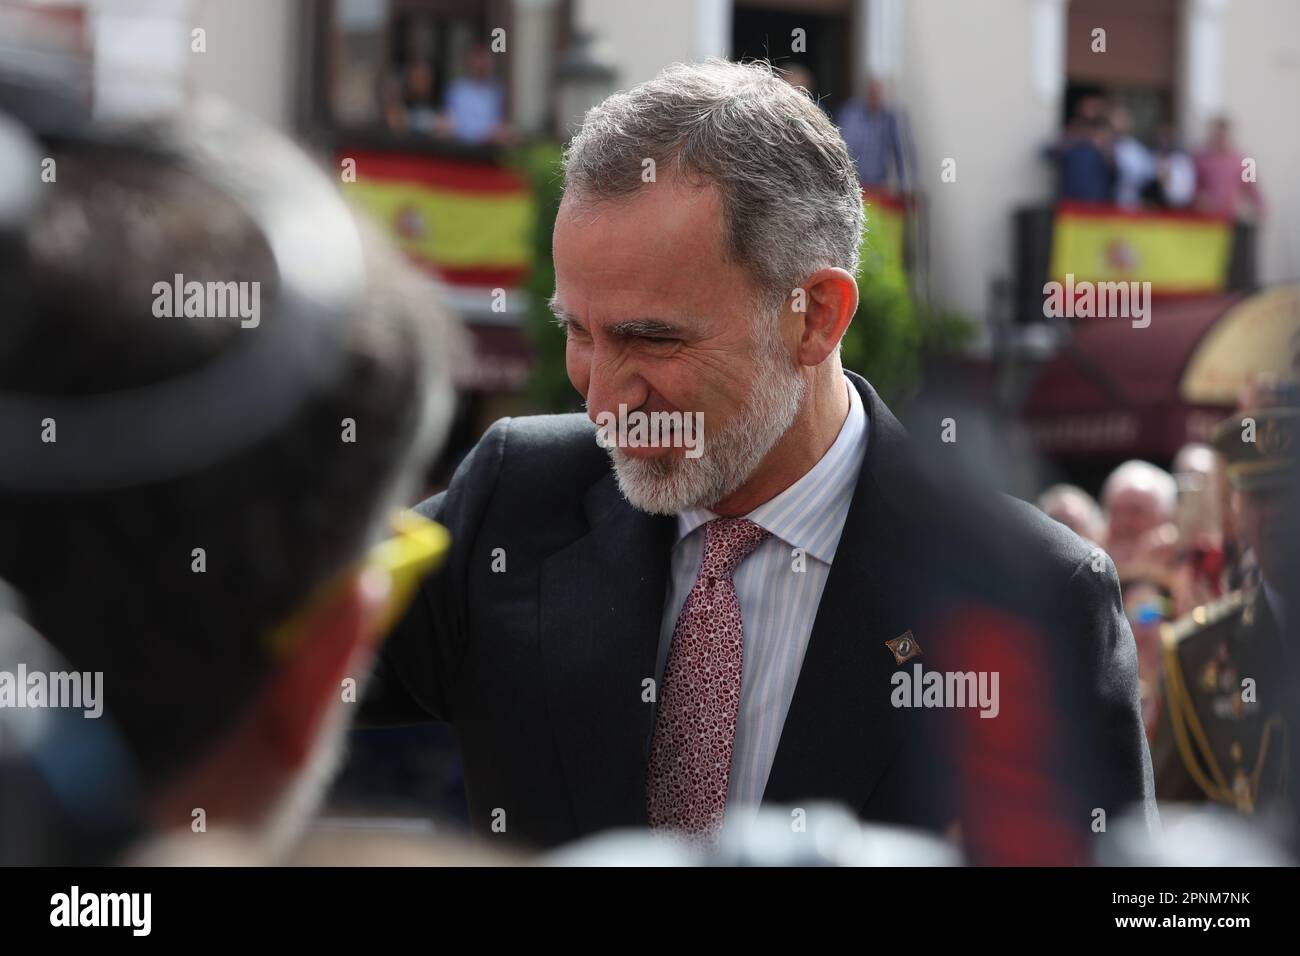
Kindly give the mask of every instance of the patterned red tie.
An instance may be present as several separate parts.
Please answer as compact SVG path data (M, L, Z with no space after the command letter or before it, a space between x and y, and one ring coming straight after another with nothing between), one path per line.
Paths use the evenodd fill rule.
M726 804L741 691L743 635L740 607L732 576L739 565L770 533L748 519L718 518L706 524L706 544L699 574L683 605L672 636L650 756L648 778L648 816L651 827L678 830L710 838L721 825Z

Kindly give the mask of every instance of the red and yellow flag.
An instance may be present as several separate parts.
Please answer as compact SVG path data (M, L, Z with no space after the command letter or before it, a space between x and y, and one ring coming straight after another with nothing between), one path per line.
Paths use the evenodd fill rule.
M1130 211L1111 206L1080 203L1060 203L1056 209L1050 271L1052 280L1063 282L1070 273L1076 282L1084 280L1095 282L1127 281L1150 282L1154 294L1199 294L1220 292L1225 288L1232 241L1232 223L1224 218L1179 211Z
M514 287L523 283L530 267L535 205L527 181L513 170L499 165L438 156L345 149L338 159L352 158L356 163L356 181L344 187L359 208L376 219L410 258L451 284L496 287Z

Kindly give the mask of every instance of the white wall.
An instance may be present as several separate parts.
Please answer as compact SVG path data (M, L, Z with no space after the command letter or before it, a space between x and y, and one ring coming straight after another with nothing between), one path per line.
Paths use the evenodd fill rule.
M97 119L139 119L168 114L181 107L184 101L184 89L191 63L188 28L192 0L88 0L83 5L94 55L93 66L94 108Z
M191 26L205 28L207 52L191 55L192 67L189 77L193 91L218 96L282 129L291 129L294 120L299 58L306 42L300 32L298 0L195 0L191 17Z
M558 3L554 0L513 0L513 36L508 38L508 50L513 62L511 95L514 123L525 133L544 130L550 109L551 79L555 66L554 50Z
M971 3L966 0L927 0L904 4L903 56L896 92L910 115L917 149L919 188L928 202L930 275L933 292L941 301L981 318L988 310L990 281L997 275L1012 276L1012 211L1019 205L1044 201L1051 189L1050 170L1036 153L1057 131L1058 100L1041 96L1034 86L1034 0ZM956 160L956 182L940 181L941 163L948 158Z
M1258 184L1268 206L1260 237L1259 264L1261 281L1269 284L1300 279L1300 4L1294 0L1231 0L1223 15L1223 105L1233 121L1238 149L1257 162Z
M579 0L575 5L575 18L578 26L591 30L613 55L618 71L617 87L626 89L651 78L671 62L691 62L699 57L699 41L704 29L700 7L710 0L654 0L650 2L629 2L625 0Z

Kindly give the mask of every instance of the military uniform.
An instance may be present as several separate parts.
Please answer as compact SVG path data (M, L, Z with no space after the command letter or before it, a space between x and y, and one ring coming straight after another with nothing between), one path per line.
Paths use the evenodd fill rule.
M1287 684L1286 667L1296 667L1296 660L1288 661L1283 633L1263 585L1234 592L1162 628L1163 658L1162 696L1152 746L1157 798L1168 801L1214 801L1249 816L1259 814L1285 797L1292 758L1287 723L1296 724ZM1247 493L1286 486L1293 478L1300 441L1300 409L1290 388L1286 400L1275 406L1257 407L1225 421L1216 429L1213 444L1226 460L1228 477L1237 491Z
M1249 591L1237 591L1163 628L1163 692L1152 749L1158 800L1214 801L1250 816L1285 797L1288 755L1283 676L1284 661L1281 637L1262 587Z

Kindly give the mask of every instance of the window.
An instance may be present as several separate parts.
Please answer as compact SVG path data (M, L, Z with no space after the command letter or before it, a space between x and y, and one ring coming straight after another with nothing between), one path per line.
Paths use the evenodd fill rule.
M313 106L312 125L339 134L370 133L414 142L431 141L474 147L497 142L509 134L511 57L491 53L492 30L501 27L509 33L511 6L506 0L333 0L315 6L311 15L318 48L308 78Z

